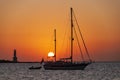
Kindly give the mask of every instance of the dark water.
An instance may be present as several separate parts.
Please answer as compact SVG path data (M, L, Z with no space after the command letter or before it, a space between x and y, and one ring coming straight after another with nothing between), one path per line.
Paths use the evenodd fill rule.
M86 67L86 69L82 71L83 70L66 70L68 71L60 70L44 70L43 68L40 70L29 70L28 68L32 66L38 66L41 64L37 63L0 63L0 80L120 80L120 63L93 63Z

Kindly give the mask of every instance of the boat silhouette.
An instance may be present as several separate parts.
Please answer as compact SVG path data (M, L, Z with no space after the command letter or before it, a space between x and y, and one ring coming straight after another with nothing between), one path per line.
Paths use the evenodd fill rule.
M58 61L56 61L56 30L54 30L55 34L55 41L54 39L55 45L55 53L54 57L55 61L54 62L52 61L48 61L43 64L45 65L43 65L45 70L84 70L86 67L87 66L92 63L92 61L89 55L87 48L85 44L85 41L84 40L81 32L78 24L76 18L75 19L78 26L80 35L83 43L84 45L85 50L89 59L89 61L84 61L78 63L74 63L73 60L73 40L74 42L73 33L73 29L75 32L74 28L75 29L73 25L73 10L74 9L70 8L71 16L71 56L68 58L62 58ZM83 60L84 60L83 55L83 54L81 51L81 56ZM79 47L81 50L80 46ZM75 15L74 16L75 18ZM76 33L75 34L76 36Z
M33 67L29 67L30 70L41 69L42 67L41 66L37 67L31 66Z
M40 63L41 65L37 67L33 66L29 67L29 70L32 70L41 69L43 65L42 64L44 61L43 57Z

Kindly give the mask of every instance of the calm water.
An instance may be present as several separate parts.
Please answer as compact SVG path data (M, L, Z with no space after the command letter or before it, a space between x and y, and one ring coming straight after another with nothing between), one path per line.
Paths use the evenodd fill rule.
M120 80L120 63L96 63L90 64L90 65L86 67L86 69L82 71L80 70L66 70L68 71L60 70L43 70L45 69L37 70L29 70L28 68L32 66L38 66L41 64L37 63L0 63L0 80Z

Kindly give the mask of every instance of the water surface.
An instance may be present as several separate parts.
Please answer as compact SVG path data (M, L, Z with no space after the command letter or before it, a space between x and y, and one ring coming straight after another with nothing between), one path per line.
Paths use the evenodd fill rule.
M40 66L40 64L38 63L0 63L0 80L120 80L120 63L93 63L88 66L87 66L85 70L43 70L45 69L37 70L29 70L28 68L32 66Z

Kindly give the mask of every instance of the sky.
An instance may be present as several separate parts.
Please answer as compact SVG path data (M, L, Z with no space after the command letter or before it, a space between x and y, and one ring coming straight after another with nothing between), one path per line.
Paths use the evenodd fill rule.
M79 25L83 34L84 39L90 55L93 60L98 61L120 61L120 8L120 0L0 0L0 59L12 60L13 56L13 50L16 49L17 51L17 56L19 61L40 61L42 57L43 58L47 59L47 54L50 52L54 52L54 29L56 29L57 35L57 60L61 57L69 57L70 53L69 47L70 45L70 8L72 7L73 9ZM81 59L77 44L76 43L74 39L74 60L79 60ZM77 29L75 22L74 25ZM84 49L83 47L83 52L85 52ZM81 45L82 47L82 42Z

